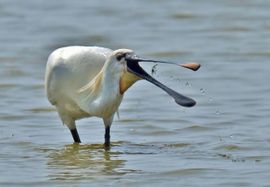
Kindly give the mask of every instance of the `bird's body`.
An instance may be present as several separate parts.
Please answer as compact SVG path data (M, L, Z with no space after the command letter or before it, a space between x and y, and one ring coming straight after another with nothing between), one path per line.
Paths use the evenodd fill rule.
M103 93L98 95L92 92L97 92L101 89L102 76L101 71L107 58L113 52L110 50L105 48L95 47L89 47L75 46L73 47L67 47L58 49L51 54L48 60L46 74L46 81L45 85L47 85L46 90L49 101L56 106L58 112L64 124L65 124L70 128L75 128L75 120L85 117L94 116L105 118L110 118L112 116L122 100L122 95L117 93L117 86L112 85L113 90L100 92ZM114 110L110 107L106 106L111 105L117 106ZM104 112L108 107L112 110Z
M94 116L102 118L106 129L105 138L105 143L109 144L109 133L113 117L121 102L125 91L134 83L142 78L140 75L145 73L135 62L133 59L126 60L126 56L133 55L133 51L128 49L121 49L114 51L110 49L99 47L70 46L57 49L49 56L46 69L45 82L45 87L48 99L53 106L54 104L63 123L66 124L71 131L75 142L80 142L80 139L76 129L75 121L82 118ZM146 77L148 81L153 82L147 77ZM130 71L134 68L134 72ZM159 83L152 82L157 85ZM160 87L166 91L164 87ZM170 95L172 94L167 91Z

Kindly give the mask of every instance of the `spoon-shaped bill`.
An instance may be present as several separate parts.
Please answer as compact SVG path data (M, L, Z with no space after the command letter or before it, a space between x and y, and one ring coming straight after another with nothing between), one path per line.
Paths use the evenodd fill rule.
M128 71L129 71L134 74L141 78L146 80L157 86L162 89L166 92L172 97L173 97L176 103L182 106L187 107L191 107L195 105L197 103L192 99L190 98L180 94L169 88L155 79L147 73L139 66L138 61L133 60L131 61L127 61L127 65Z
M172 64L180 66L191 70L196 71L200 68L200 64L194 62L181 64L176 62L164 61L159 60L145 59L140 58L136 56L127 56L126 59L127 61L132 62L150 62L157 63Z
M180 64L180 66L190 69L194 71L196 71L200 68L200 64L196 63L192 63L194 62L190 63Z
M148 81L159 87L169 94L170 96L174 98L175 102L180 105L186 107L191 107L195 105L197 103L192 99L190 98L180 94L173 90L169 88L155 79L149 75L147 74L148 75L144 75L140 77L143 78Z

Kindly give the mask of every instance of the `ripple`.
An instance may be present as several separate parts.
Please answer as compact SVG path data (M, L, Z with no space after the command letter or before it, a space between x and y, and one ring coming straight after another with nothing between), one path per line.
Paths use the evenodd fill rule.
M14 68L10 69L5 72L5 76L16 77L22 77L30 75L29 74L22 70Z
M220 173L227 171L224 169L208 168L185 168L183 169L179 169L171 171L165 172L162 173L162 175L176 176L189 175L195 175L200 174L211 173L222 172Z
M192 13L176 13L174 14L173 15L172 13L171 18L178 20L189 19L194 19L199 17L199 16Z
M175 148L181 148L186 147L191 145L193 144L185 143L173 143L171 144L164 144L164 147Z
M229 151L242 150L249 150L252 148L249 148L233 144L228 144L226 145L222 145L215 148L217 150L225 150Z
M126 161L119 158L119 154L116 152L106 151L103 144L71 144L67 145L60 149L53 149L51 150L47 148L44 151L48 152L48 158L47 165L49 170L52 170L48 176L49 180L76 180L91 179L96 178L100 176L109 174L115 176L119 175L123 175L131 171L121 169L124 165Z
M5 83L1 83L3 84L0 84L0 89L3 89L14 88L18 86L18 84Z
M231 154L219 154L217 155L228 160L231 160L231 162L246 162L246 158L244 157L238 157L234 156Z
M176 130L180 132L183 131L185 132L185 131L200 132L205 131L214 130L214 128L207 127L199 125L192 125L194 126L190 126L185 128L178 129Z
M28 119L32 117L29 115L28 116L24 114L21 115L4 115L0 116L0 120L12 121L16 121L24 119Z
M246 27L234 26L232 27L227 27L215 30L217 31L215 32L238 32L242 33L243 32L247 32L251 31L251 29Z
M38 107L36 108L28 109L27 111L35 113L43 113L54 112L57 110L55 108L47 107Z
M19 57L11 56L0 56L0 63L5 62L15 62L21 59Z

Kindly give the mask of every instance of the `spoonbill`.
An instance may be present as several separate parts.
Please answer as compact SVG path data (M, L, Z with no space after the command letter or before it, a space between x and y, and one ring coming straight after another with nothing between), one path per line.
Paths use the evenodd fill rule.
M132 49L119 49L114 51L107 48L92 46L70 46L57 49L50 54L47 63L45 77L45 88L49 102L55 106L61 119L62 123L68 127L76 144L81 142L76 126L75 121L82 118L91 117L95 116L103 119L105 127L105 146L110 146L110 129L114 115L117 111L124 94L130 86L139 80L144 79L159 87L173 97L176 103L185 107L193 107L196 103L194 100L178 93L164 85L152 77L139 66L139 62L148 62L170 64L181 66L196 71L201 65L194 63L178 64L180 63L156 60L144 59L136 56Z

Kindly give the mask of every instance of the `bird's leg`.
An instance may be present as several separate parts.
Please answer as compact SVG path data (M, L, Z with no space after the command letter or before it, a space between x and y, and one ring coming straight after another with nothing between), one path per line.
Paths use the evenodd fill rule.
M70 131L74 140L75 143L81 143L81 142L77 129L76 128L74 129L70 129Z
M107 148L111 147L110 146L110 126L106 126L108 127L105 127L105 134L104 138L105 136L105 141L104 146Z
M103 118L103 120L105 127L105 134L104 138L105 138L104 146L105 150L109 150L110 148L110 129L113 119L114 115L111 116L107 118Z

